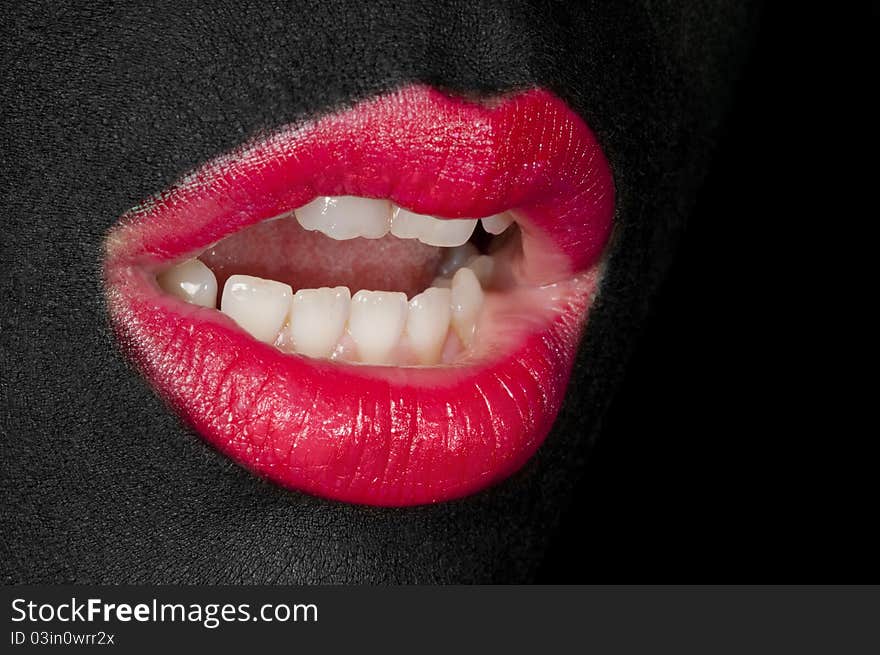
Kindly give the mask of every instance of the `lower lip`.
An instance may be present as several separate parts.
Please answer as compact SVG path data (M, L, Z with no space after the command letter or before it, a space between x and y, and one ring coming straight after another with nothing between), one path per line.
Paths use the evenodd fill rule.
M285 354L250 337L219 312L185 304L160 293L149 266L182 255L173 245L164 253L149 236L161 230L160 226L132 224L120 243L109 239L106 279L111 317L123 347L147 378L185 421L220 451L257 474L286 487L341 501L388 506L421 504L452 499L473 493L511 475L534 453L549 432L565 392L572 363L602 269L594 252L590 267L544 290L549 301L538 322L518 332L500 353L475 359L470 365L421 368L360 366L309 359ZM202 229L203 241L212 231ZM187 247L197 245L190 236ZM266 213L279 211L274 205Z
M255 341L215 311L184 305L159 293L149 275L134 269L118 271L112 279L115 322L123 345L151 383L198 433L222 452L254 472L283 486L342 501L388 506L428 503L461 497L491 485L518 470L540 445L551 427L563 397L589 304L600 276L598 266L565 283L554 319L541 330L520 337L518 346L491 363L462 367L406 368L347 365L282 354L272 346Z

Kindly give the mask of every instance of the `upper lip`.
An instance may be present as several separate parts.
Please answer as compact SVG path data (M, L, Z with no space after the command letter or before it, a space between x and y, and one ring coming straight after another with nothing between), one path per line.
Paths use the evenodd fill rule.
M459 497L503 478L524 463L548 433L561 402L582 327L599 278L599 261L610 232L615 197L609 167L590 129L558 98L544 89L523 90L489 104L458 99L417 84L288 129L211 162L124 217L107 238L105 272L111 316L127 352L163 396L212 444L255 472L293 488L347 501L389 505L415 504ZM252 339L206 311L163 300L148 274L160 264L196 253L234 231L302 205L319 195L386 197L418 213L448 217L480 217L515 208L534 242L546 242L554 256L540 263L546 275L567 280L554 318L502 356L473 366L406 369L349 366L286 355Z

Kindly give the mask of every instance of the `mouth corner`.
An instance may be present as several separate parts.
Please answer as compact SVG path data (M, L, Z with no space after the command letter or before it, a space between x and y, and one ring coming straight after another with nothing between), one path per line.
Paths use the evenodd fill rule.
M282 486L341 501L373 505L400 506L438 502L466 496L505 478L526 463L550 430L563 397L579 340L604 269L601 259L610 235L614 193L610 169L590 129L562 101L543 89L526 89L479 100L417 84L282 131L208 164L169 191L128 213L106 236L104 273L111 321L125 351L156 390L209 443L247 469Z

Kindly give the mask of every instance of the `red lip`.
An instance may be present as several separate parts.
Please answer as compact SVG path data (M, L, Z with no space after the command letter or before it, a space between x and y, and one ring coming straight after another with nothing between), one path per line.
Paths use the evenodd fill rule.
M380 505L406 505L451 499L479 490L515 471L533 454L550 429L561 402L580 335L600 277L599 259L610 232L614 200L610 169L591 131L562 101L543 89L528 90L488 104L453 98L426 86L412 86L287 130L206 165L170 190L126 215L108 236L105 272L111 318L127 353L162 396L209 442L243 466L284 486L339 500ZM495 344L466 365L422 368L360 366L315 360L285 353L251 338L220 312L185 304L161 294L152 275L158 266L199 251L235 231L307 203L317 195L344 195L387 198L418 213L447 217L480 217L514 208L523 219L525 275L537 283L554 281L550 318L521 329L510 343Z

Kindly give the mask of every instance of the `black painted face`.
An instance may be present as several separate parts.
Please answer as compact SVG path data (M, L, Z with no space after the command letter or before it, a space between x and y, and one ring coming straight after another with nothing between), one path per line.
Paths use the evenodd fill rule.
M555 3L293 3L285 9L225 2L185 11L172 3L155 9L85 8L64 12L28 7L7 20L1 189L5 208L2 352L4 497L0 529L6 547L0 568L4 581L301 583L326 582L523 582L533 577L624 364L626 351L670 255L672 244L693 200L735 70L744 54L751 14L738 3L601 3L572 6ZM346 101L363 98L415 81L476 95L535 85L546 87L567 101L594 129L613 168L617 190L617 231L604 287L579 355L565 405L546 444L520 473L491 489L460 501L406 509L364 508L327 501L276 488L234 465L181 425L118 353L108 329L101 277L101 245L107 230L123 212L211 157L231 149L261 130L272 129Z

